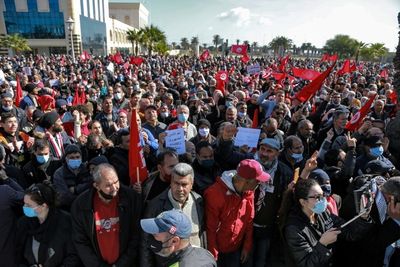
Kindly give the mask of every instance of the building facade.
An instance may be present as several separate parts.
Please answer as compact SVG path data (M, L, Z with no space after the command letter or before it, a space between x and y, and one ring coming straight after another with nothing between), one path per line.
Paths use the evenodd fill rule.
M109 11L111 6L120 4L115 2L111 3L107 0L0 0L0 11L4 16L0 16L0 34L5 35L18 33L28 40L28 44L32 49L34 54L50 54L71 53L73 48L76 57L85 50L92 54L99 55L105 55L118 49L127 50L131 51L131 44L126 38L126 31L138 28L133 25L147 25L148 11L142 4L136 3L124 3L129 6L136 7L137 12L129 14L129 23L114 18L110 18ZM71 28L66 22L71 17L73 21ZM126 10L135 10L133 7Z

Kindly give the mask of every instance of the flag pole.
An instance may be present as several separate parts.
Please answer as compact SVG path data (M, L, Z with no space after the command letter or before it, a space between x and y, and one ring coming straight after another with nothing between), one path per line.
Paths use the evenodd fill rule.
M139 167L136 168L137 179L137 183L140 184L139 170Z

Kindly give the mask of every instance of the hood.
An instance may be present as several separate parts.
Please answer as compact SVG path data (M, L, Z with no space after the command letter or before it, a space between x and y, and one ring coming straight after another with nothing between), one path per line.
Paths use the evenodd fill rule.
M236 191L233 185L232 179L236 174L236 170L229 170L231 171L226 171L222 173L221 178L222 181L231 191L236 192Z

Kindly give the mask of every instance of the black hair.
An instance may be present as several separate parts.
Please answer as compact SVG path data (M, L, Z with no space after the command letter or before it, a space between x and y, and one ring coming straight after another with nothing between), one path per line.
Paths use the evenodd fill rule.
M158 155L157 158L157 164L159 165L163 165L166 155L167 156L178 158L179 158L178 154L175 151L168 149Z
M58 204L58 195L56 191L53 187L50 181L45 180L41 183L39 183L31 185L25 192L26 195L29 195L32 200L39 205L43 205L45 202L49 208L55 208Z
M339 158L340 150L338 149L331 149L327 151L324 158L324 161L327 166L337 166L338 160L339 162Z
M117 132L116 145L118 145L122 144L122 137L130 135L130 131L127 129L121 129Z
M286 150L293 147L293 144L295 140L300 141L298 142L302 143L301 139L298 137L294 135L291 135L287 137L284 141L284 150Z
M45 139L35 139L35 141L32 148L33 151L39 150L41 151L46 148L49 148L49 144L47 140Z
M213 148L212 147L212 146L209 142L205 141L200 141L202 142L197 143L196 148L196 154L199 154L202 148L207 147Z
M1 122L4 123L10 118L17 118L16 115L15 115L11 112L7 112L5 113L1 113Z

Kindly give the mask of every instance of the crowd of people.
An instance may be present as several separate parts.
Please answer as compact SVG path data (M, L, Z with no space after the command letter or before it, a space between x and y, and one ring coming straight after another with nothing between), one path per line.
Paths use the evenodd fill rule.
M343 74L339 73L344 61L338 62L317 92L305 101L295 97L311 81L294 76L292 67L323 72L331 66L332 62L306 58L290 58L283 64L278 58L266 57L252 58L246 64L237 57L213 57L203 60L193 57L158 56L144 57L139 65L129 64L129 57L122 56L122 62L114 62L112 57L72 58L66 55L0 57L0 253L1 266L88 266L218 266L225 267L305 266L354 266L389 267L400 266L400 129L397 115L400 111L393 85L394 65L368 62L356 62L356 68ZM137 117L140 142L148 175L143 182L131 181L129 157L132 117ZM236 146L235 141L239 128L261 129L256 147ZM181 153L166 145L168 131L183 127L185 152ZM349 129L349 123L374 94L373 104L359 127ZM215 75L222 69L228 74L222 85ZM247 65L260 65L260 72L249 75ZM355 220L347 225L343 224L356 216ZM359 200L356 193L363 190Z

